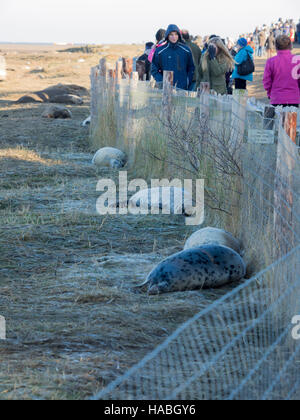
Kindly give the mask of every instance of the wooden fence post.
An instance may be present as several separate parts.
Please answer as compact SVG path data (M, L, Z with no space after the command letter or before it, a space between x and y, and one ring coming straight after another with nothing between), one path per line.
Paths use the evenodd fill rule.
M246 125L247 107L247 102L248 94L247 90L241 90L237 89L233 91L232 110L232 118L231 122L232 132L232 140L239 144L243 141L244 137L245 129Z
M201 82L199 91L201 114L201 118L206 119L208 122L209 117L210 105L210 96L209 98L210 92L210 83L208 82Z
M116 63L116 78L117 84L118 82L119 84L122 79L122 61L120 60L119 59Z
M99 70L98 66L91 68L90 78L91 82L91 103L90 107L91 119L91 128L93 128L95 124L96 118L97 120L98 99L98 91L97 87L98 81Z
M163 91L162 108L163 116L167 118L168 121L170 121L172 114L172 105L173 91L173 87L174 73L171 71L164 71L163 74Z
M296 144L297 128L297 112L283 112L283 126L286 132L293 142Z
M106 59L104 58L100 60L99 65L99 87L100 91L98 94L98 106L102 109L104 108L106 99L106 92L107 86L106 82L107 74L107 70Z
M286 255L296 244L299 240L299 238L296 240L293 230L293 218L294 200L293 196L294 186L293 184L297 150L294 144L296 138L294 133L297 122L297 113L295 119L294 113L286 112L282 112L281 117L278 139L277 158L277 164L275 180L274 205L275 209L274 222L274 227L276 242L278 245L278 257ZM294 210L298 213L298 208ZM293 140L290 136L290 133L293 137Z

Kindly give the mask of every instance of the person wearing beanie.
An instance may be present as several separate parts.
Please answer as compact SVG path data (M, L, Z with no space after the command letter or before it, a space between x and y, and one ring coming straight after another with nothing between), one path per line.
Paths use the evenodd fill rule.
M148 57L155 43L151 42L147 42L145 45L145 50L143 55L138 58L137 63L137 71L139 74L139 78L140 80L144 80L144 75L146 75L146 80L149 81L151 76L151 64L148 59Z
M286 35L282 35L276 38L276 45L277 55L267 60L267 61L264 73L263 84L272 105L277 106L292 106L299 107L300 101L300 78L295 77L295 65L294 56L291 51L292 49L292 43L290 37Z
M189 32L185 29L181 31L182 37L183 38L186 45L191 49L193 57L195 67L195 71L193 80L193 84L191 88L192 91L195 91L200 85L200 80L202 76L201 65L201 54L202 56L201 50L198 45L191 41Z
M253 73L251 73L247 75L240 75L238 71L238 66L248 59L249 55L252 61L254 60L253 57L254 51L250 45L248 45L247 40L244 38L240 38L237 43L237 48L238 52L235 57L235 67L233 73L231 77L234 80L235 84L235 89L240 89L245 90L247 87L247 81L253 81Z
M195 68L192 53L189 47L183 42L180 30L177 25L171 24L168 28L165 35L166 44L158 47L155 52L152 62L151 72L157 83L160 84L163 82L163 71L173 71L174 75L174 84L177 88L185 90L190 90L192 87Z

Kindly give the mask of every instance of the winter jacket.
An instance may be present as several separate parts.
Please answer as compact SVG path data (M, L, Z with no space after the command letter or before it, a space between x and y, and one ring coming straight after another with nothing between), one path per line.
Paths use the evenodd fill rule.
M200 84L200 82L199 80L201 72L200 73L201 67L201 50L198 45L189 40L186 40L185 43L191 50L192 52L195 68L194 76L193 78L193 82L196 82L197 88Z
M272 105L296 104L300 104L300 79L293 78L293 70L297 63L292 63L293 56L290 50L277 51L277 56L274 57L267 60L264 75L263 84Z
M166 35L166 44L156 49L152 62L151 73L157 82L163 82L163 71L174 71L174 85L181 89L188 90L192 85L195 67L191 50L182 40L179 28L175 25L170 25L167 30ZM179 41L175 44L168 41L168 37L172 31L179 33Z
M201 81L210 83L210 89L211 89L220 94L223 95L227 94L226 74L228 71L228 64L224 61L219 61L218 57L211 60L207 55L203 55L201 61L203 75ZM205 59L207 62L207 69L203 70L206 66L204 64Z
M275 39L273 35L274 34L270 34L268 38L267 37L266 45L266 49L269 50L275 50Z
M148 81L150 80L151 72L151 64L148 59L148 56L145 52L143 55L139 57L137 61L141 61L145 63L146 79Z
M246 76L243 76L239 75L238 70L238 65L247 60L248 55L250 55L250 56L253 61L253 54L254 52L252 48L248 45L240 50L235 57L235 61L236 63L235 68L232 75L232 79L241 79L251 81L253 81L253 73Z
M259 45L260 47L264 47L265 45L266 39L266 35L264 31L261 31L258 36L259 40Z

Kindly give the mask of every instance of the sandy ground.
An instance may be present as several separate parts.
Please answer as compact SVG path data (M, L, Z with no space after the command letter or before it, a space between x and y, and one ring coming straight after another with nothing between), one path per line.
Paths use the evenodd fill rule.
M143 281L151 268L165 256L182 249L186 237L191 233L179 218L149 217L100 217L95 213L96 185L100 175L112 175L105 172L97 173L91 164L92 153L88 141L88 130L79 125L89 114L89 97L85 97L82 106L68 106L74 117L70 120L47 120L40 118L47 104L18 105L13 102L22 95L60 83L73 83L89 88L90 67L96 65L101 57L108 55L112 62L122 55L134 55L142 51L141 46L105 46L96 54L56 52L64 47L0 46L0 51L5 54L8 70L8 79L0 84L0 314L5 316L7 324L7 341L0 341L1 370L0 375L0 399L79 399L89 397L137 361L164 339L179 325L231 288L203 292L197 291L150 297L132 292L132 286ZM256 79L249 93L266 100L261 84L264 60L258 60Z

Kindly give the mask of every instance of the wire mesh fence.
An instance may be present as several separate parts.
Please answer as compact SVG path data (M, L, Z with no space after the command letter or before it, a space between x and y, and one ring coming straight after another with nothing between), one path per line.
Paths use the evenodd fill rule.
M206 186L206 223L229 230L241 239L244 249L244 257L248 265L248 279L183 325L163 343L122 376L95 395L95 399L294 399L300 398L300 342L292 338L292 318L300 312L300 210L300 172L297 128L292 140L288 133L287 115L300 113L296 109L278 110L270 116L262 104L248 100L246 92L238 92L232 97L220 96L205 92L188 93L172 89L155 89L151 82L141 82L134 78L130 80L105 76L105 71L94 68L92 72L92 113L91 142L95 147L117 146L129 155L129 171L147 179L153 177L204 178Z

